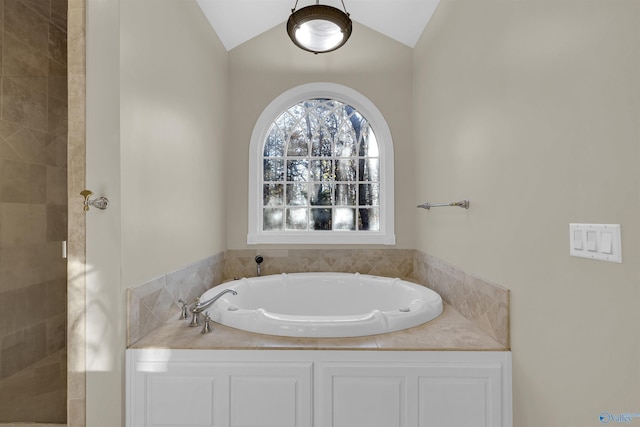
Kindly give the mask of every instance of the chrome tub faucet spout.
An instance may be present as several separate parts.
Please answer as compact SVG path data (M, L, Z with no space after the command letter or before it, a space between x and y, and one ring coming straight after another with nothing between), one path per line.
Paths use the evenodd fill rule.
M189 326L194 327L200 324L199 320L199 316L203 311L207 309L221 297L227 293L232 293L233 295L237 295L237 291L227 288L229 289L225 289L207 301L201 302L200 298L196 298L194 306L190 310L193 316Z
M204 302L201 302L198 297L194 307L189 310L193 313L200 313L207 309L221 297L227 293L232 293L233 295L237 295L237 291L227 288L229 289L225 289L210 299Z

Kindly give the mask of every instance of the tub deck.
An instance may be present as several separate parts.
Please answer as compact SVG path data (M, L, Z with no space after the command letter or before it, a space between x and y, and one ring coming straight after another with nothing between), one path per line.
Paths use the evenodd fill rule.
M137 349L145 348L193 349L240 350L244 349L321 350L376 350L429 351L506 351L510 350L487 334L475 324L463 316L448 304L444 304L443 313L437 318L422 325L396 332L360 337L334 338L305 338L273 336L248 332L228 327L214 322L212 333L204 335L200 333L201 327L189 328L187 320L171 319L129 347Z

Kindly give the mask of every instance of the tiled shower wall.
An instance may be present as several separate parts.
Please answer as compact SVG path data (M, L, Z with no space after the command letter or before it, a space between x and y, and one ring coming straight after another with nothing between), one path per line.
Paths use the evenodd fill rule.
M0 70L0 316L0 423L27 422L66 423L66 264L61 255L61 242L67 239L67 51L66 43L67 0L0 0Z

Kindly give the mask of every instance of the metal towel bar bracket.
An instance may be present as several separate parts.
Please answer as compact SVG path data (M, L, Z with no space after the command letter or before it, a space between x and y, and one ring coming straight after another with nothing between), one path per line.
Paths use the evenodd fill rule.
M416 206L419 208L423 208L428 210L433 207L434 207L457 206L468 210L470 205L468 200L462 200L462 201L447 203L429 203L429 202Z

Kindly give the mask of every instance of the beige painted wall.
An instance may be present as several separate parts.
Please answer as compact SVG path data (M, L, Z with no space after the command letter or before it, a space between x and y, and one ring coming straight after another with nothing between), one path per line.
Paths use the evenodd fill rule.
M361 93L376 105L387 121L393 138L395 163L395 227L397 248L414 248L414 235L411 225L415 220L414 181L411 115L409 111L412 97L412 58L411 49L355 22L353 34L347 44L338 51L327 54L313 55L294 46L287 36L283 23L230 51L229 58L230 82L230 141L228 145L227 182L229 189L227 201L227 236L229 249L247 248L247 210L249 146L251 134L256 121L267 105L282 93L291 88L308 82L329 82L345 85ZM248 247L257 248L267 245Z
M640 412L640 342L639 338L640 232L640 131L640 3L635 0L609 2L560 0L526 1L486 0L443 0L414 51L416 164L417 199L454 200L468 196L472 207L467 211L450 208L419 213L417 220L417 248L512 290L511 329L514 381L514 427L597 426L600 412ZM614 223L622 225L623 265L569 257L568 228L569 222Z
M104 213L94 209L87 213L87 280L86 397L87 425L110 427L124 425L124 370L126 289L223 251L226 247L225 217L224 152L227 140L228 54L194 0L153 0L153 8L147 0L89 0L87 6L87 186L97 194L110 197L111 205Z
M119 47L119 2L104 0L87 0L87 53L86 74L87 78L86 127L86 188L94 192L95 196L107 196L110 201L110 207L104 211L93 209L83 215L86 221L86 278L85 295L74 293L68 305L75 307L85 304L85 317L76 318L77 323L84 323L85 329L74 327L75 331L86 332L83 336L86 376L86 425L104 427L118 423L122 418L124 407L122 399L116 397L122 388L122 377L124 366L122 355L125 343L123 293L120 288L121 215L120 144ZM79 194L75 193L76 209L81 209ZM77 408L75 420L70 420L70 425L78 425ZM82 377L76 377L75 381L81 381ZM75 204L70 200L71 210Z
M222 251L226 249L224 152L227 141L228 81L227 53L195 1L154 0L153 5L143 0L127 0L121 2L121 87L122 227L122 274L124 286L135 285Z

